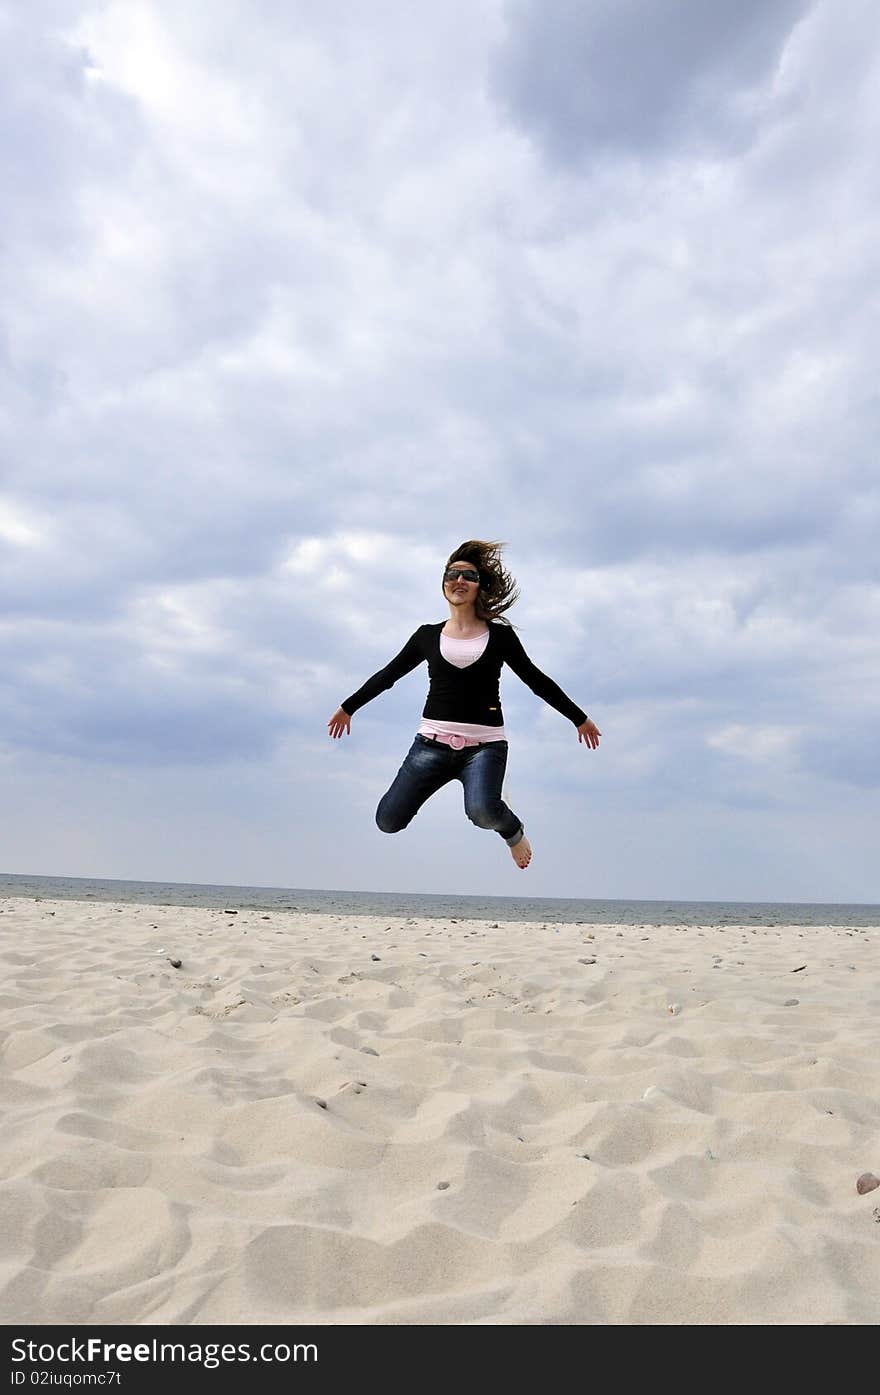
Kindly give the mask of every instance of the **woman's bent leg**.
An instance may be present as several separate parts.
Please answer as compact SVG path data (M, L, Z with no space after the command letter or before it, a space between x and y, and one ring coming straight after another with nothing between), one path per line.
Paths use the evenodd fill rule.
M408 825L426 800L453 777L454 772L449 747L417 736L412 745L391 786L379 802L376 813L376 824L381 831L388 833L400 831Z
M511 848L521 841L524 835L523 825L517 815L504 803L501 794L508 753L507 741L492 741L475 748L473 755L459 773L464 789L466 816L478 827L495 830Z

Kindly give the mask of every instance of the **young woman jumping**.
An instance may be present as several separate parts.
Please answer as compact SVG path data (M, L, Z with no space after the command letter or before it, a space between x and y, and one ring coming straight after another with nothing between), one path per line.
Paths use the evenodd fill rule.
M392 785L379 802L375 819L381 832L394 833L406 827L428 798L454 778L463 784L466 816L478 827L495 830L507 844L518 867L525 869L533 853L521 821L501 799L508 752L499 693L500 669L505 662L541 699L575 724L579 741L596 750L602 732L528 657L509 620L501 616L518 598L514 580L501 564L502 543L473 540L462 543L446 562L442 586L450 613L448 621L422 625L387 666L368 679L358 691L344 701L327 723L332 739L350 732L350 719L358 710L425 660L428 664L430 684L422 719L412 745Z

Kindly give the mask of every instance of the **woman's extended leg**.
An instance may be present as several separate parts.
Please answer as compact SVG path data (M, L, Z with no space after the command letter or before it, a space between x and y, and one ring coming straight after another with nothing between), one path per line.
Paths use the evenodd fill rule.
M510 848L514 859L520 867L525 867L530 859L531 850L520 819L504 802L501 795L508 754L507 741L492 741L475 748L457 774L464 787L465 809L467 816L476 826L497 831Z
M380 801L376 813L376 823L380 830L387 833L394 833L406 827L427 799L449 781L456 773L453 754L447 745L427 740L417 735L391 786Z

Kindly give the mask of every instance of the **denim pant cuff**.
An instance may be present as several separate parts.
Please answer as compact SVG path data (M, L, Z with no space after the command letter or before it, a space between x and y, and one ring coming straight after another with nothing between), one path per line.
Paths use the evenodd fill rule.
M512 835L504 839L507 845L512 847L519 843L525 835L524 834L524 826L520 824L519 829Z

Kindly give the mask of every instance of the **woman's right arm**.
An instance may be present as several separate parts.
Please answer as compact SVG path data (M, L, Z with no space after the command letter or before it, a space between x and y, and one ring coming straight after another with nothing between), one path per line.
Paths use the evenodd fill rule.
M383 668L369 678L357 692L348 697L333 715L328 723L330 737L340 737L344 731L350 734L350 720L356 711L381 693L391 688L397 680L417 667L426 657L420 641L420 632L416 630L399 653Z
M350 715L340 706L333 715L328 723L329 735L334 739L340 737L343 733L350 734Z

